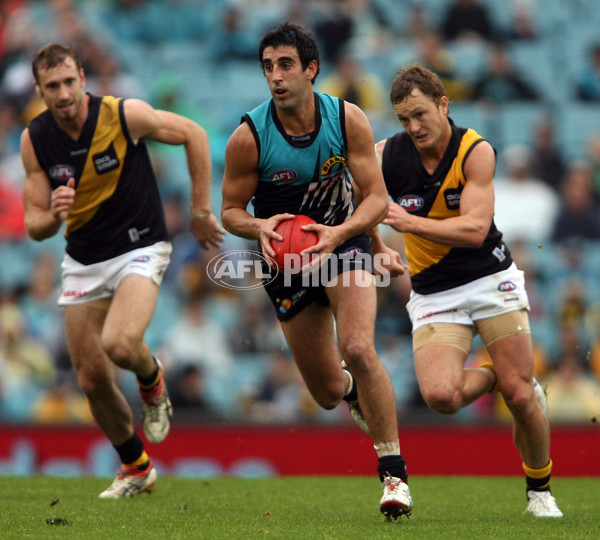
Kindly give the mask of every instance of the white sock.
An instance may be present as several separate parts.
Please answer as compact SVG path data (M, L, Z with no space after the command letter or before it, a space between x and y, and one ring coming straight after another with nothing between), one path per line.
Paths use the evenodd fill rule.
M377 453L378 458L390 455L400 455L400 445L398 440L395 441L379 442L374 443L374 447Z
M345 380L344 395L345 396L349 394L353 387L353 378L350 372L345 369L344 368L343 372L345 376Z

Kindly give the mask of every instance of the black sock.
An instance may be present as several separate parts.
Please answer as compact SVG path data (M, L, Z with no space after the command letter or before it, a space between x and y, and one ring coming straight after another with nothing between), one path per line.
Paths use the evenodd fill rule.
M122 463L127 464L133 463L141 457L144 451L144 446L142 441L135 431L133 435L130 439L119 445L114 447L118 454ZM144 466L139 466L140 469L144 470Z
M155 369L150 376L146 377L143 377L137 376L137 379L140 385L144 387L149 387L158 380L157 379L159 371L159 368L155 358L153 356L153 359L155 363Z
M526 475L526 490L539 491L550 491L550 484L552 468L552 462L551 459L545 467L538 469L533 469L524 464L523 463L523 468Z
M407 483L407 478L406 463L404 459L401 455L389 455L378 458L379 464L377 468L380 480L383 482L385 476L389 475L400 479L405 483Z

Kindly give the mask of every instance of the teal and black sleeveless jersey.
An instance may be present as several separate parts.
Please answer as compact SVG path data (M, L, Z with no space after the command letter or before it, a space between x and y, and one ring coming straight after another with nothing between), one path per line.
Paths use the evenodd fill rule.
M281 213L305 214L326 225L336 225L347 220L355 210L354 193L351 182L351 175L346 163L347 151L344 102L327 94L315 93L316 125L314 132L298 137L287 135L277 116L273 99L269 100L245 115L242 120L248 123L256 140L259 156L259 183L252 202L256 218L265 218Z
M393 200L411 214L441 220L460 215L460 197L467 180L464 174L464 163L472 149L484 139L473 130L455 126L451 119L452 135L446 152L434 173L430 175L425 169L413 141L405 131L396 134L387 140L383 154L382 167L385 182L389 193ZM484 276L492 274L508 268L512 263L510 252L502 240L502 236L493 221L487 236L480 248L463 248L446 246L409 233L405 233L405 248L413 290L421 294L432 294L462 285Z
M123 100L112 97L90 96L88 116L79 139L74 141L58 126L49 110L44 112L30 122L29 131L38 161L48 176L52 189L65 184L71 176L76 179L76 197L66 221L67 253L80 263L87 265L107 260L132 250L166 240L167 236L163 210L156 181L145 144L141 141L136 145L131 140L123 113Z

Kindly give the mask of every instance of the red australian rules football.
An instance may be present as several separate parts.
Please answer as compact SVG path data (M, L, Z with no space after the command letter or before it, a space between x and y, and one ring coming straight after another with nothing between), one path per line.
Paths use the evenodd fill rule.
M293 268L299 270L300 266L309 260L300 260L284 256L287 254L293 254L298 255L304 250L318 243L318 235L312 231L305 231L301 229L302 226L316 223L316 221L310 217L305 215L296 215L295 217L281 222L274 230L284 238L281 242L271 240L271 245L275 252L274 259L280 270L285 271Z

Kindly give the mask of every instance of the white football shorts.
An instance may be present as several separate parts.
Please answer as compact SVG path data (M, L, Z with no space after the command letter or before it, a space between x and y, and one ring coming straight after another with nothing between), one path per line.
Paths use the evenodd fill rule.
M151 278L160 287L164 273L169 265L172 246L170 242L163 241L152 245L133 250L108 260L89 265L83 265L66 254L61 265L62 271L62 287L58 305L71 305L82 304L109 298L113 296L121 280L128 274L137 274Z
M503 271L480 278L461 286L436 293L425 295L418 294L412 291L407 306L413 332L420 327L432 323L448 323L472 326L474 321L499 315L517 310L525 309L529 310L529 303L525 286L524 273L513 263L509 268Z

